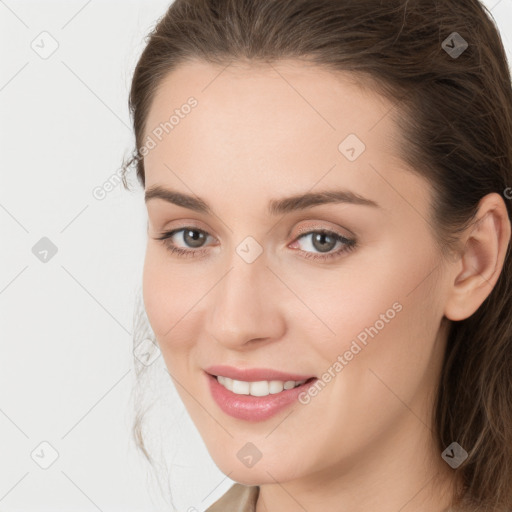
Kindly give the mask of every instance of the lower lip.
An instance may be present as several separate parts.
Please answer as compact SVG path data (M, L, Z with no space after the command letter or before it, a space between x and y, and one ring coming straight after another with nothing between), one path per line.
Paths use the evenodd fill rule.
M298 401L298 396L316 382L318 379L309 380L300 386L274 394L270 394L266 396L258 397L250 395L241 395L233 393L220 384L214 376L206 373L212 396L215 401L223 412L235 418L254 422L263 421L270 418L289 406L293 403Z

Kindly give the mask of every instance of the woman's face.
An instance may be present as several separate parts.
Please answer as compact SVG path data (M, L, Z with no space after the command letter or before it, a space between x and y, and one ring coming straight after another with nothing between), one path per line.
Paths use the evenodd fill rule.
M292 61L258 67L236 64L225 68L201 62L185 63L166 78L156 93L146 124L147 155L145 159L148 221L148 239L143 282L145 307L167 367L181 397L217 466L234 480L249 484L338 475L387 461L397 448L414 459L430 439L430 414L444 350L445 334L443 316L449 281L435 246L434 229L429 223L430 186L397 158L398 129L391 118L392 103L349 82L350 74L336 74ZM213 375L221 375L222 385Z

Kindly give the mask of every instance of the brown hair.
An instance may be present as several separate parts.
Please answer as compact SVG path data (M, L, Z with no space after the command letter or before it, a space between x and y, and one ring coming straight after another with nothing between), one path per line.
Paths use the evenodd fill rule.
M134 73L129 100L137 148L141 148L149 109L157 88L164 77L182 63L198 59L222 65L244 61L271 62L286 58L306 61L336 71L347 71L395 103L393 118L402 128L403 142L400 146L400 157L433 185L432 222L443 251L456 245L458 233L473 221L481 198L492 191L503 195L512 184L512 94L510 74L503 45L490 12L476 0L181 0L175 0L150 34ZM512 505L512 265L509 246L503 270L493 290L477 311L465 320L451 323L446 352L436 398L433 428L440 455L454 440L468 452L468 457L456 470L464 486L455 493L453 506L465 505L470 509L510 512ZM135 163L138 181L145 186L144 156L137 150L124 167L125 171ZM449 54L456 31L469 45L460 55ZM145 451L140 429L141 417L136 417L134 432L140 448ZM507 200L508 215L512 219L512 201Z

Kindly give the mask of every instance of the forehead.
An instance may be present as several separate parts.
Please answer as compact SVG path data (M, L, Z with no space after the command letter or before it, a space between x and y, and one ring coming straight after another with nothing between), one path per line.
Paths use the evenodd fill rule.
M152 102L146 122L143 142L153 138L154 146L145 158L146 189L155 184L175 184L183 190L183 179L191 190L209 191L218 196L229 184L234 186L242 181L273 198L276 189L285 189L292 193L308 190L321 180L323 185L343 185L363 193L382 188L383 173L402 172L407 167L397 157L401 134L393 116L393 104L347 72L333 72L317 66L295 61L260 64L237 63L221 66L198 61L181 64L160 83ZM363 151L356 160L351 161L343 151L355 144L356 151ZM191 98L196 102L194 108L184 107ZM396 199L396 191L386 190L391 200Z
M171 129L164 132L158 145L165 148L167 142L187 142L198 150L217 150L220 143L227 149L237 147L239 152L244 149L253 156L278 149L282 154L292 149L303 148L304 153L314 148L316 152L337 146L350 133L356 134L368 146L385 151L391 140L399 136L392 118L389 114L392 106L388 100L366 88L360 87L351 73L332 72L314 65L295 61L250 64L236 62L226 66L214 65L200 61L183 63L163 79L155 93L145 125L145 136L157 130L168 122L175 111L180 117L174 116ZM198 104L192 109L185 105L191 97ZM280 156L274 151L273 157Z

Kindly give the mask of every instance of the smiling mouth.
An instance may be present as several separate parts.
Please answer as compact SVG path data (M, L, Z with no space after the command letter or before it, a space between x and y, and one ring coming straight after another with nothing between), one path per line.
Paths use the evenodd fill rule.
M315 379L315 377L299 381L288 380L288 381L275 380L265 381L267 380L257 381L245 381L232 379L221 375L217 376L214 375L217 381L225 388L235 394L240 395L249 395L257 397L267 396L271 394L277 394L298 387Z
M294 374L268 369L246 369L242 370L231 367L219 367L205 372L209 389L213 400L224 413L239 420L254 422L265 421L289 407L297 403L299 396L306 392L309 387L315 385L317 378L302 374ZM229 378L221 373L227 373L233 376ZM266 378L272 380L262 380Z

